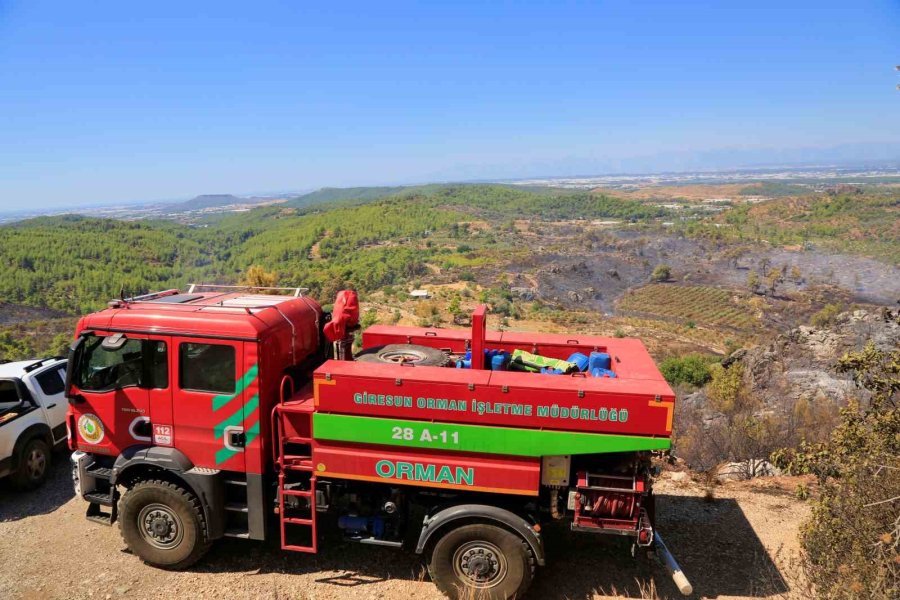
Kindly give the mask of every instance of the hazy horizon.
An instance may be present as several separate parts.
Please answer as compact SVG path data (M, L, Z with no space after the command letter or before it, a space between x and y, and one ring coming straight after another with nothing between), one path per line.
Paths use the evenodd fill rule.
M561 180L575 178L629 177L640 178L697 174L724 175L731 173L743 173L747 174L770 172L838 169L853 171L865 169L883 169L897 171L900 177L900 159L887 159L856 163L762 164L758 165L714 168L691 168L651 171L617 171L599 172L573 171L569 173L535 173L519 176L460 179L436 179L400 182L396 181L373 182L351 185L327 185L293 188L243 190L215 190L171 198L139 198L77 203L36 208L5 209L0 203L0 214L9 217L17 215L57 214L61 212L135 206L150 206L158 204L177 204L203 196L232 195L241 198L291 198L326 188L337 189L360 187L411 187L430 184L446 184L509 183L532 180Z

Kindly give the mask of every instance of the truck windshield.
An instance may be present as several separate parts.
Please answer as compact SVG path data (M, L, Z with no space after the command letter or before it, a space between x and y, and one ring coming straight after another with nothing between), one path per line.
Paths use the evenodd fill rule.
M101 346L104 338L100 336L91 336L85 342L76 363L73 381L78 388L84 391L102 392L137 386L155 388L167 388L168 373L166 344L160 341L140 339L129 339L118 348L111 349Z

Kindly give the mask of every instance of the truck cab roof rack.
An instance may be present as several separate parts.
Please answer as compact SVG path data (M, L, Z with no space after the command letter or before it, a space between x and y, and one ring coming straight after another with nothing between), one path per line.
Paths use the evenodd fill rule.
M190 284L187 294L197 293L202 289L209 291L224 290L228 292L249 291L285 291L294 297L300 297L305 293L309 291L308 288L300 287L277 287L255 286L249 286L245 285L241 286L212 284Z
M37 361L23 368L26 373L34 371L39 368L48 362L56 360L61 360L65 357L58 356L54 356L37 360ZM5 361L0 361L1 362L7 362Z

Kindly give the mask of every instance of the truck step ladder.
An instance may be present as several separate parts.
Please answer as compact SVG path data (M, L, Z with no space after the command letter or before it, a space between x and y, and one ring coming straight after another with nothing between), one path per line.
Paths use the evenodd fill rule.
M278 510L280 521L281 547L285 550L308 553L317 553L317 521L316 479L313 461L312 416L315 410L311 393L303 399L277 405L273 412L273 431L277 439L275 462L278 473L278 487L279 493ZM309 533L309 544L298 544L289 541L289 533L305 530Z
M249 522L248 523L249 509L247 498L247 482L245 476L239 473L231 473L224 479L225 491L225 529L223 536L244 539L250 539Z
M112 469L107 467L102 467L94 463L87 467L86 474L94 479L100 489L84 493L83 498L89 502L86 513L86 518L93 522L109 526L115 523L117 519L117 503L119 495L116 489L111 485ZM104 511L103 506L109 509Z

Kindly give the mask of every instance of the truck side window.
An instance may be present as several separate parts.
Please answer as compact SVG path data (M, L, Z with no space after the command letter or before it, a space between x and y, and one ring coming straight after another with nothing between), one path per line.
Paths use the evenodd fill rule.
M59 394L64 391L64 381L60 376L59 370L55 369L50 369L39 374L35 377L44 395L51 396Z
M236 353L234 347L229 345L198 343L181 343L179 347L179 380L181 389L224 394L232 394L235 390Z
M84 391L103 392L142 385L151 388L164 388L168 386L168 376L166 362L166 344L162 341L139 339L129 339L119 348L112 350L101 347L104 337L96 336L85 341L82 358L79 363L73 379L78 388Z

